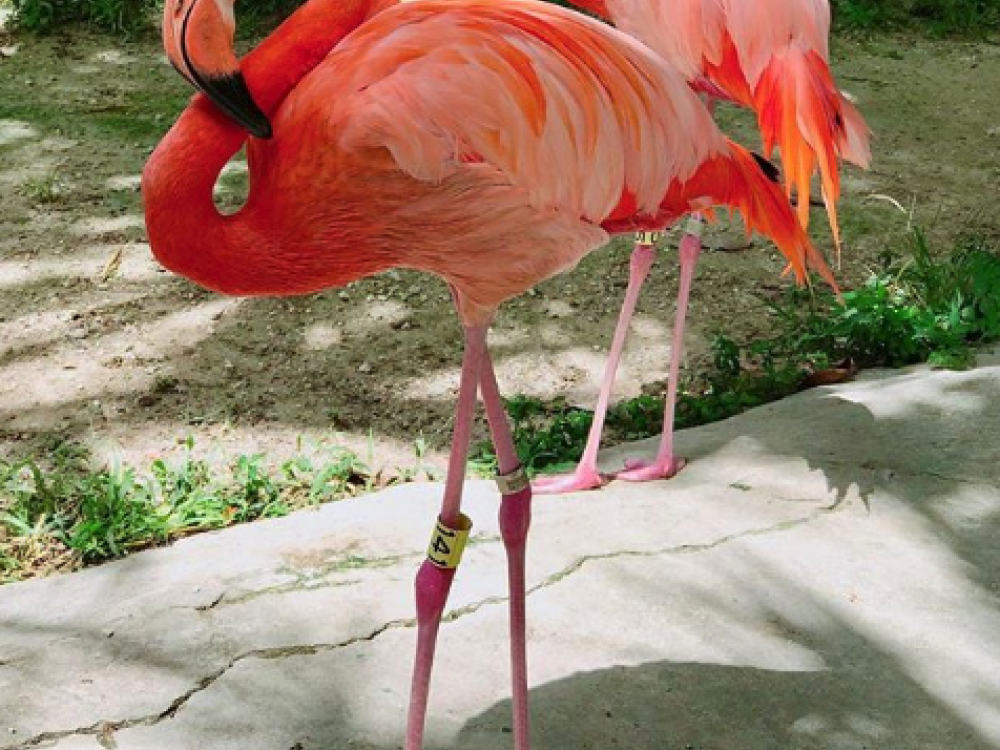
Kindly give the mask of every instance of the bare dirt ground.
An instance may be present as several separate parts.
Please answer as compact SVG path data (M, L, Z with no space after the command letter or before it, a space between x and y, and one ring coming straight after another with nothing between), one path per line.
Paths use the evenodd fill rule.
M46 38L0 36L0 450L7 454L39 454L54 435L90 444L98 457L119 454L136 461L174 451L187 435L211 455L263 450L276 457L296 451L297 440L338 440L387 467L412 463L414 439L423 434L435 455L446 449L460 354L459 330L442 282L410 273L392 273L315 296L286 300L236 300L207 293L158 269L145 242L138 183L145 157L185 103L188 91L163 58L155 38L129 43L78 31ZM1000 236L1000 46L891 37L868 41L839 39L834 47L839 84L853 95L876 133L874 168L866 174L848 167L841 213L846 247L841 278L847 287L864 279L888 245L898 245L908 218L874 195L889 195L915 210L915 218L943 249L962 231ZM591 404L626 282L628 245L620 241L586 259L574 272L503 308L491 338L504 391ZM770 322L756 292L780 289L782 263L773 249L758 241L748 252L706 252L695 285L687 363L696 373L715 330L743 341L769 331ZM676 252L664 251L644 294L616 394L625 398L662 383L669 355L669 335L676 291ZM237 158L220 184L219 205L235 207L244 188L245 163ZM724 109L719 117L725 129L750 145L757 143L747 116ZM830 246L821 210L813 222L818 243Z

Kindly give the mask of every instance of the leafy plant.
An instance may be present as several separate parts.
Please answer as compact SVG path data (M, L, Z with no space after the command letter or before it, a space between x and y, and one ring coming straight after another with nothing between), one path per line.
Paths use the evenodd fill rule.
M186 440L187 451L177 460L154 459L144 472L120 463L94 469L88 452L78 444L55 441L50 447L45 463L32 459L0 462L0 582L33 577L119 557L138 549L159 545L193 533L286 514L300 508L354 496L387 485L432 475L433 469L424 464L425 444L417 444L417 468L408 467L387 478L375 475L355 453L341 446L311 445L273 470L262 455L239 455L224 473L195 455L193 440Z
M153 0L14 0L14 19L20 27L37 32L47 32L67 23L76 22L90 22L103 29L114 33L125 34L135 32L153 17L160 4Z

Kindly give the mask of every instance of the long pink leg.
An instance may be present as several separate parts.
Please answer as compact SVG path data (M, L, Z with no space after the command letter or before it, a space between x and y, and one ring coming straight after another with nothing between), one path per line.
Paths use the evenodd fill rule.
M415 585L417 609L417 646L411 692L405 750L419 750L422 746L432 667L440 622L455 573L455 567L442 567L426 559L417 574ZM445 526L455 530L463 524L460 505L478 386L486 349L486 326L465 328L465 346L453 438L441 512L438 520Z
M652 462L638 461L626 461L626 468L616 474L615 478L630 481L644 481L672 477L683 467L684 461L675 457L673 446L674 424L679 373L682 356L684 331L692 281L697 261L702 249L701 235L702 219L698 214L691 218L680 246L680 282L672 344L670 367L662 437L656 457Z
M506 549L508 566L513 708L514 745L516 750L529 750L529 723L526 651L525 572L526 541L530 524L532 491L520 464L500 395L491 358L486 352L480 382L482 395L498 460L499 477L498 482L502 496L499 514L501 535Z
M536 478L532 486L537 494L556 494L598 488L604 483L597 467L597 460L602 432L618 366L620 361L630 322L643 284L655 258L655 249L653 245L637 241L630 259L630 272L626 295L617 323L602 382L599 397L583 455L575 471L568 475Z
M683 348L683 340L691 286L697 261L702 251L703 219L700 214L694 214L689 221L679 249L680 271L680 284L672 343L667 396L661 442L655 459L651 462L628 460L624 469L614 475L616 479L628 481L643 481L670 478L683 468L685 461L674 456L673 444L677 391ZM708 91L703 97L709 112L714 116L718 99L716 94Z

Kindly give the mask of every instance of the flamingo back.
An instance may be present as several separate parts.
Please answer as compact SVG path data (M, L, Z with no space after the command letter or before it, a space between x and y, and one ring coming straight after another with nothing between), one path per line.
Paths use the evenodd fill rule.
M828 0L758 0L751 2L744 0L721 0L724 4L727 31L735 46L747 81L751 88L755 88L775 52L793 44L818 54L824 62L829 60L829 39L831 18Z
M640 212L655 213L672 180L685 180L710 156L728 148L705 108L678 74L645 47L619 31L574 12L542 3L452 2L448 0L431 0L387 9L344 39L323 65L300 83L279 112L275 128L292 119L336 122L336 141L343 152L356 153L365 148L388 148L400 170L421 181L439 182L467 164L483 162L497 169L512 186L527 189L532 206L562 209L596 224L605 219L628 194Z
M603 0L583 0L581 5L609 18L622 30L647 44L691 81L701 75L704 61L718 63L722 55L726 23L725 8L722 0ZM601 2L599 8L594 2Z

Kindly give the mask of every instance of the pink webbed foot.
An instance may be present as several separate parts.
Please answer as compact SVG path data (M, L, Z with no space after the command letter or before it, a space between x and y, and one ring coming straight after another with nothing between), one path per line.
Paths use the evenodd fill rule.
M576 470L570 474L536 477L531 486L534 494L542 494L555 495L597 489L606 484L609 480L608 476L602 474L595 469L578 466Z
M672 478L685 466L686 462L683 458L670 457L665 459L656 459L652 461L632 460L627 460L624 469L613 475L615 479L626 481L639 482Z

